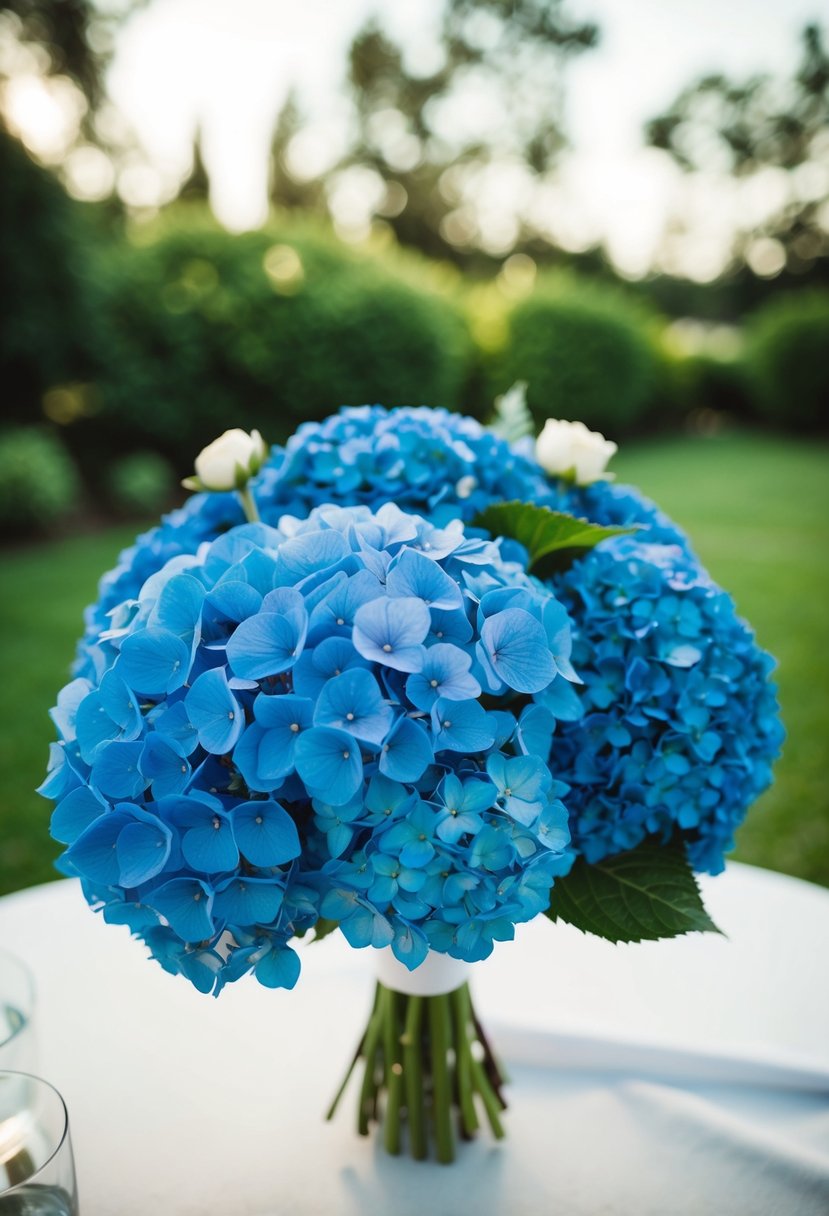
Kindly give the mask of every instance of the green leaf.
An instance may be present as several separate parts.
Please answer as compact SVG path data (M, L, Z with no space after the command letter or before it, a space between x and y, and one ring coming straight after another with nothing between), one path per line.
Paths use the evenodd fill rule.
M527 436L535 434L535 425L526 401L527 383L519 380L505 393L496 399L494 408L496 417L489 427L494 433L511 444Z
M529 552L529 569L541 577L568 567L579 556L604 540L636 531L636 527L600 526L566 513L553 511L548 508L518 501L492 504L472 520L474 526L487 529L493 536L509 537L521 543Z
M616 942L635 942L675 937L693 931L720 932L706 911L681 841L675 839L665 845L652 837L634 849L591 865L580 857L567 877L556 879L547 915L552 920L562 920L585 932Z

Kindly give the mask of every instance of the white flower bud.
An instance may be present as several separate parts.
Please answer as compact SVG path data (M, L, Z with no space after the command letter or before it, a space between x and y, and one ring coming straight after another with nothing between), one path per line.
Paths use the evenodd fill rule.
M549 473L569 478L579 485L587 485L599 479L612 479L613 475L606 472L607 463L617 450L617 445L599 433L590 431L583 423L548 419L536 442L536 459L543 469Z
M259 432L255 430L249 434L237 427L226 431L199 454L195 462L195 469L198 481L202 488L213 491L226 491L242 488L261 466L267 454L267 448Z

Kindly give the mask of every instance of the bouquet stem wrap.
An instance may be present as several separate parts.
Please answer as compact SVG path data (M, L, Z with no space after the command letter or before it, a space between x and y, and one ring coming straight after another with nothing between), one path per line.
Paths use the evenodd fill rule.
M455 1155L456 1130L461 1139L471 1139L479 1129L482 1110L496 1138L505 1136L500 1116L506 1105L501 1091L507 1077L493 1053L474 1009L467 979L469 965L434 952L412 973L398 963L389 949L379 952L378 978L371 1014L357 1051L326 1118L332 1118L354 1070L362 1063L362 1079L358 1099L357 1126L360 1135L369 1135L372 1122L382 1124L384 1144L389 1153L398 1155L406 1144L413 1159L426 1159L432 1142L438 1162L451 1164Z

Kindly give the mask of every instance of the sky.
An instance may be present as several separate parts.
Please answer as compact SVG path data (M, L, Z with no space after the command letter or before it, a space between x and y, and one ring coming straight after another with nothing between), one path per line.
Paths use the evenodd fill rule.
M333 161L348 120L342 90L347 45L360 24L373 14L404 44L411 63L426 71L434 54L434 29L439 0L264 0L151 0L120 32L109 78L110 95L144 148L148 162L127 169L126 189L138 203L174 186L189 163L194 129L201 127L215 212L234 230L258 225L265 215L267 158L274 118L291 88L295 88L312 125L300 148L306 169ZM813 0L570 0L568 11L579 18L596 20L602 34L599 48L572 59L566 72L566 123L572 146L561 162L558 188L537 205L549 208L551 226L565 246L580 250L601 239L622 271L635 275L647 269L671 216L684 213L691 229L690 243L677 248L677 259L702 280L716 274L729 242L734 213L745 201L724 188L712 193L704 184L691 187L665 155L643 146L642 124L669 104L681 88L702 73L718 70L740 77L760 71L789 72L798 59L798 31L820 16L820 5ZM493 240L497 248L499 195L510 189L506 175L493 184ZM344 197L344 214L356 204Z

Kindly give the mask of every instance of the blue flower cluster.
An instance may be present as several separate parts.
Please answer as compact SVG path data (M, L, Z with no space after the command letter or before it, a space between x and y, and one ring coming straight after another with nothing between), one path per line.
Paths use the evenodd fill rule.
M585 684L577 691L559 680L553 709L568 724L555 732L553 759L557 778L573 788L567 797L576 844L591 861L636 843L646 832L680 830L696 868L717 871L748 806L765 785L781 740L768 657L760 651L727 597L709 582L681 530L635 489L602 481L580 488L543 474L526 442L513 448L474 421L439 409L415 408L390 411L376 406L344 409L321 423L305 423L284 449L276 449L252 485L263 520L274 525L286 511L303 518L319 504L364 505L375 511L391 501L444 529L452 519L470 520L489 503L517 498L575 514L601 524L638 525L636 537L607 542L578 562L554 591L567 602L572 616L578 670ZM199 495L136 542L102 584L100 601L89 611L87 636L79 653L78 674L98 681L112 658L107 634L135 609L143 584L171 559L186 564L202 545L241 522L242 513L234 494ZM709 767L688 742L700 720L715 721L720 746ZM664 777L664 752L676 750L676 734L686 739L689 772ZM699 657L684 667L664 657L687 643ZM596 714L619 722L611 737L598 731ZM711 678L723 701L712 704ZM651 614L647 626L641 616L645 601ZM700 623L692 639L688 634L691 619Z
M633 847L649 834L667 838L679 828L694 870L718 873L747 809L771 781L771 767L783 738L774 687L768 680L774 661L758 647L748 626L736 614L732 601L694 561L676 547L620 538L595 550L553 583L575 622L573 658L584 683L572 705L571 721L559 723L549 760L555 773L568 784L567 800L574 846L590 863Z
M418 407L389 410L379 406L347 407L323 421L303 424L284 449L276 448L251 485L262 519L275 526L284 512L303 516L320 504L366 505L375 510L390 501L442 525L457 517L468 522L492 502L519 499L582 516L604 525L636 523L647 529L648 539L687 546L687 539L656 507L630 487L616 487L605 481L581 488L546 478L526 444L514 448L472 419L441 409ZM86 611L86 636L79 650L77 675L91 674L89 647L108 626L108 613L125 601L136 597L144 581L173 557L195 553L201 543L244 521L242 511L235 494L195 494L183 508L170 514L120 555L117 566L102 579L97 602Z
M470 961L484 957L521 922L546 909L553 880L573 864L561 787L540 757L549 751L562 690L577 679L570 662L571 626L563 606L510 555L518 546L465 535L459 520L442 529L389 503L374 514L368 507L319 507L305 520L284 516L278 530L264 523L240 525L150 575L135 598L121 605L94 649L93 678L77 677L61 692L53 717L60 733L42 792L56 801L52 834L67 845L60 868L81 878L88 902L144 939L163 966L211 992L251 970L265 986L292 987L300 961L288 942L323 917L335 918L352 946L390 945L399 959L415 968L432 948Z

